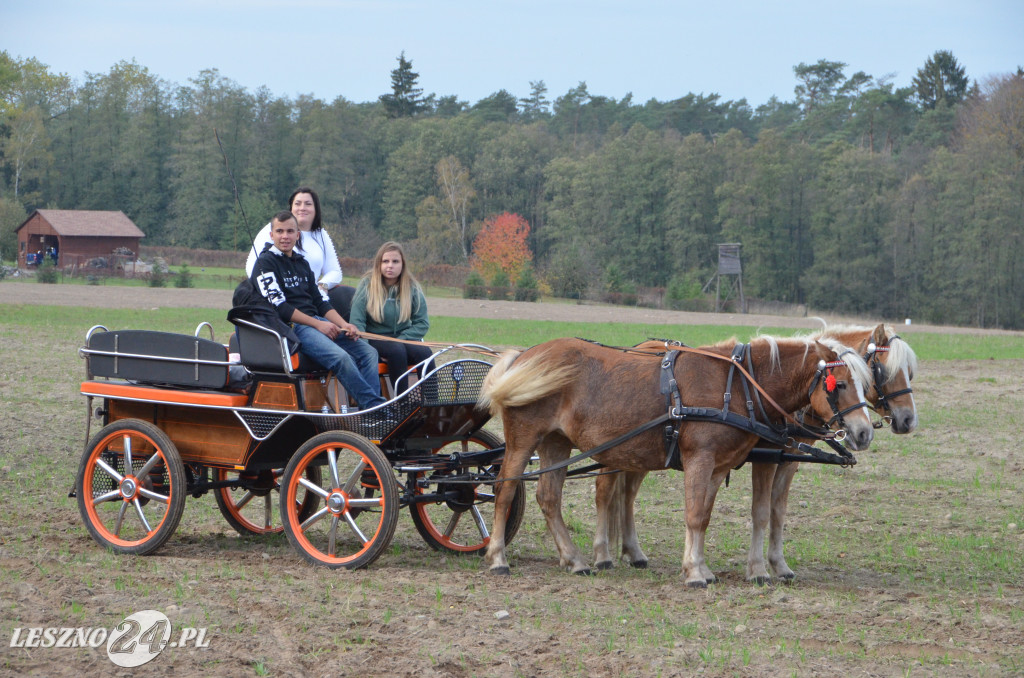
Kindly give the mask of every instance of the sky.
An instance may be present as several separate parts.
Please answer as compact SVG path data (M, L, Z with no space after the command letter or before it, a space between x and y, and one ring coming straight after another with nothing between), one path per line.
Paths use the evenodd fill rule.
M724 101L745 99L754 108L775 96L784 101L794 100L794 66L824 60L845 62L847 77L859 71L908 87L918 69L938 50L950 50L973 81L1007 74L1024 65L1024 0L856 0L839 4L820 0L517 0L32 0L0 0L0 48L14 58L33 58L80 83L90 74L105 74L119 61L134 61L169 83L184 85L209 68L251 92L265 85L273 95L292 98L306 94L329 102L339 97L358 103L372 101L391 90L390 76L402 51L412 63L424 94L452 95L471 104L504 88L518 98L529 96L532 82L544 81L551 101L585 81L589 93L619 100L632 93L634 103L673 100L689 94L718 94Z

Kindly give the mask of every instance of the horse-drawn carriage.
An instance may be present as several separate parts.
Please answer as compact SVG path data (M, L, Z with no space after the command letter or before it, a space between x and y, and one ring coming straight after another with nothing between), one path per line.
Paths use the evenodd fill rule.
M646 566L632 520L632 501L644 472L672 467L686 471L687 543L683 569L689 586L715 581L703 558L703 544L716 490L732 468L754 461L754 530L747 577L767 580L761 544L771 505L772 525L771 564L777 577L793 577L782 556L781 531L793 462L853 463L828 426L840 426L853 432L851 449L866 449L872 429L865 398L886 414L895 432L908 433L917 423L909 384L916 358L888 327L859 328L842 335L779 339L763 337L748 345L729 342L706 348L624 349L560 339L491 362L464 358L420 364L420 380L395 396L385 366L381 365L382 391L392 396L385 404L363 411L349 411L348 399L332 375L302 364L284 335L237 317L231 347L200 337L205 322L191 335L91 328L81 351L89 366L81 391L104 426L86 445L74 492L87 528L96 540L118 552L144 554L161 547L177 527L186 497L213 493L224 518L243 535L282 531L310 563L355 569L372 563L391 542L401 508L408 507L417 531L432 548L460 553L484 553L491 572L509 573L504 549L520 528L525 506L524 477L538 479L538 498L564 565L576 572L590 571L561 521L561 486L570 464L592 457L598 464L596 564L610 567L608 529L622 527L623 553L634 566ZM483 427L492 414L501 414L508 446ZM616 490L607 485L608 471L626 471L633 486ZM836 454L825 453L792 437L830 441ZM803 407L824 426L815 427L791 415ZM536 451L542 469L523 473ZM787 475L773 470L789 464ZM570 449L588 450L570 458Z
M401 508L408 507L417 531L433 549L473 553L487 547L495 478L503 449L500 439L482 428L490 415L474 408L489 362L464 358L420 365L420 379L403 393L393 394L391 385L399 379L380 364L382 391L392 397L382 406L357 412L335 378L295 354L285 336L241 318L228 346L214 341L212 327L202 322L193 335L138 330L110 331L100 325L90 329L80 353L87 361L87 378L80 386L89 403L89 423L98 418L103 428L87 441L74 490L83 519L93 539L119 553L148 554L164 544L179 524L186 497L212 493L224 518L242 535L285 531L291 543L308 561L329 567L358 568L370 564L389 546ZM505 540L511 539L519 527L525 504L522 491L508 512Z

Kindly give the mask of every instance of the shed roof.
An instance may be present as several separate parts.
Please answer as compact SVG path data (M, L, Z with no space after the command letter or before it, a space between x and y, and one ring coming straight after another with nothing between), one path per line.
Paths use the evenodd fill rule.
M35 211L61 236L104 237L145 237L144 233L121 211L67 210L40 209ZM30 216L17 230L24 226L32 218Z

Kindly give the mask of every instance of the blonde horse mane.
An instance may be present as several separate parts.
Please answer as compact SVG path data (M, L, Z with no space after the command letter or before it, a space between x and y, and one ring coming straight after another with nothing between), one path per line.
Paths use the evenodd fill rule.
M908 371L907 378L912 379L917 369L917 358L916 354L907 342L897 335L893 327L887 324L884 327L885 336L889 339L889 354L884 363L885 383L892 382L905 367ZM875 328L867 326L847 324L840 324L829 326L822 320L823 328L806 336L816 339L820 339L824 337L841 338L843 334L863 333L871 336Z
M513 407L521 407L537 401L559 390L576 378L579 369L574 365L552 366L545 354L535 355L513 363L522 353L518 351L506 351L490 370L484 381L476 405L477 409L485 409L495 416L503 409Z

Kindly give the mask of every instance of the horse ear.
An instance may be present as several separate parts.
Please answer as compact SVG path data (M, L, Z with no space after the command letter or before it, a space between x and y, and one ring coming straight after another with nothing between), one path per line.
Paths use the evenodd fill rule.
M838 355L824 344L819 341L815 341L815 346L818 357L827 362L834 362L838 360Z
M884 323L880 323L872 332L872 341L877 346L884 346L888 344L888 335Z

